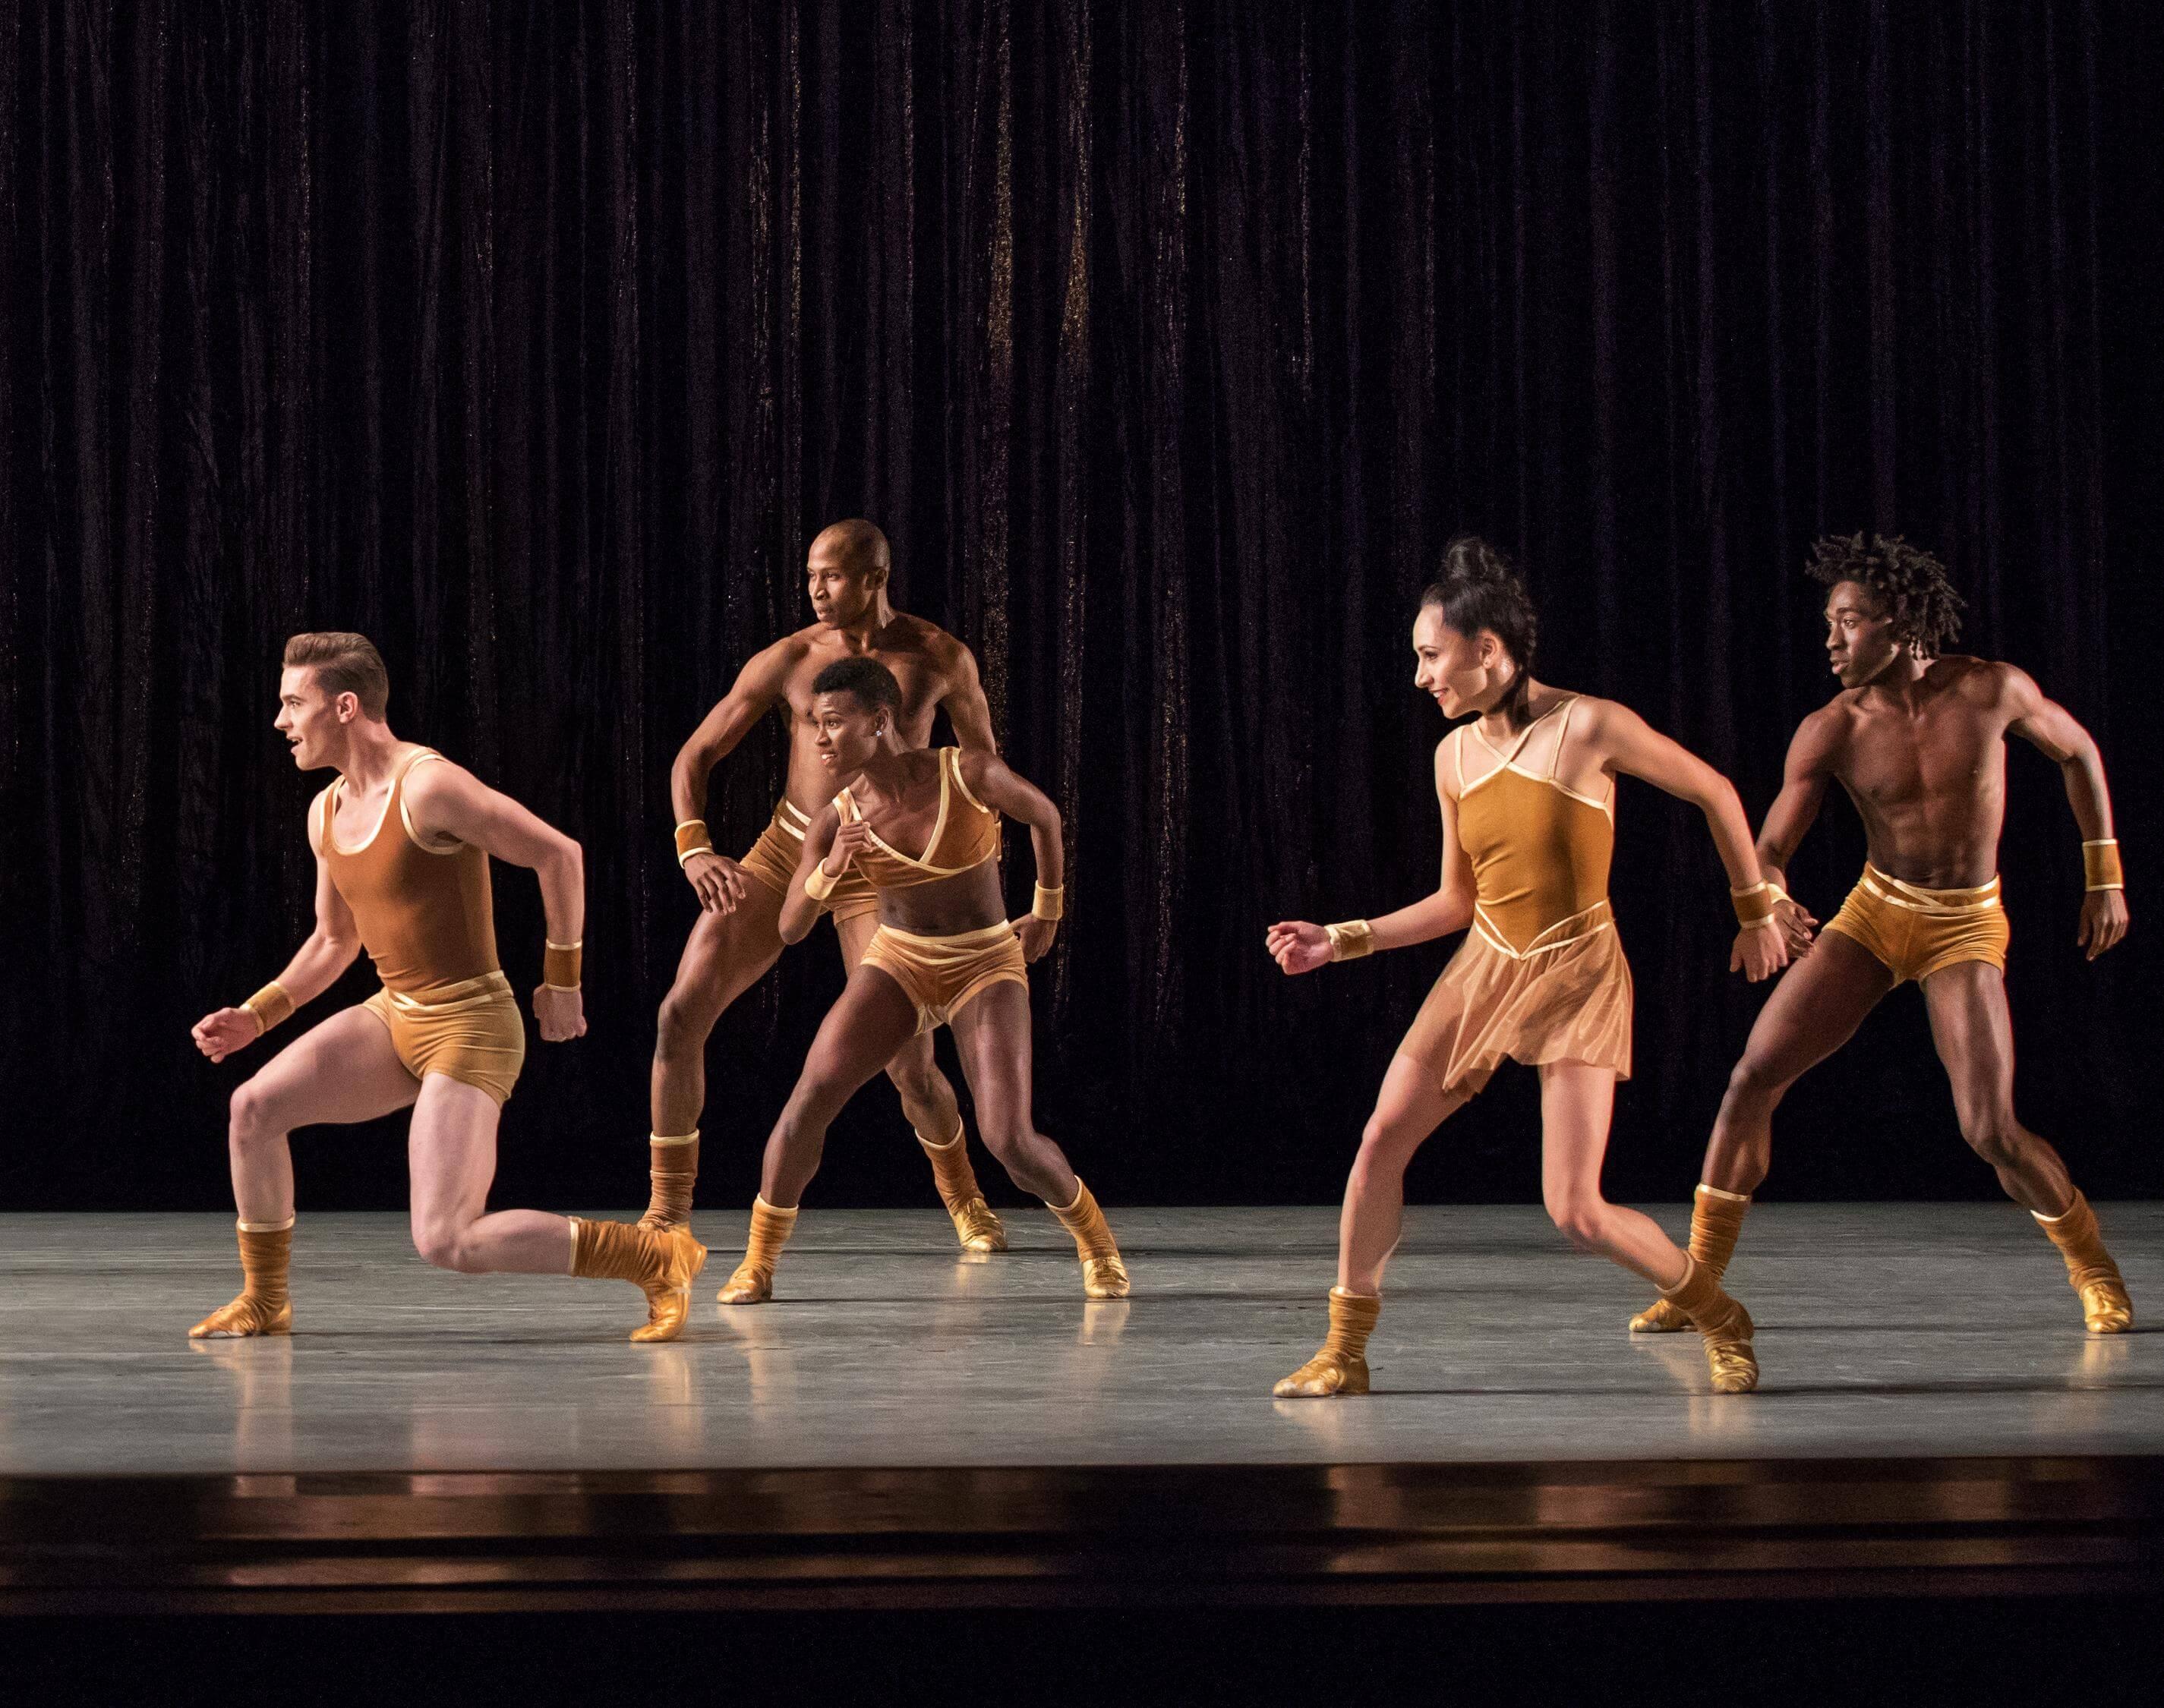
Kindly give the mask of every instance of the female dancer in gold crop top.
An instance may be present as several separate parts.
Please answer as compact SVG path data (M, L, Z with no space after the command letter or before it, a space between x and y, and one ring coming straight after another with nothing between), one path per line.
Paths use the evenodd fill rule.
M1270 927L1266 946L1288 975L1471 929L1425 1003L1389 1069L1349 1179L1341 1222L1338 1285L1330 1293L1331 1333L1321 1352L1274 1389L1281 1398L1367 1392L1366 1340L1379 1313L1382 1271L1400 1234L1404 1173L1413 1154L1444 1119L1476 1094L1505 1056L1539 1068L1542 1081L1544 1203L1573 1245L1599 1253L1658 1285L1702 1332L1715 1389L1740 1392L1757 1384L1749 1316L1647 1216L1604 1200L1599 1182L1616 1082L1631 1071L1631 983L1606 896L1615 777L1627 773L1699 807L1708 820L1742 925L1731 961L1755 982L1785 966L1788 953L1737 796L1725 778L1618 704L1555 689L1531 675L1536 621L1522 584L1494 549L1468 537L1447 548L1442 577L1425 595L1413 629L1417 684L1452 718L1479 715L1438 746L1435 773L1443 825L1442 884L1436 893L1385 917L1323 927L1297 920Z
M294 636L286 647L276 724L300 769L333 768L339 774L309 809L308 836L317 859L316 928L277 979L239 1005L213 1011L192 1029L199 1050L214 1063L248 1046L334 982L365 948L383 986L374 996L311 1029L233 1092L228 1144L244 1278L242 1293L189 1331L197 1339L288 1334L294 1321L287 1276L296 1209L289 1135L298 1126L365 1121L410 1106L411 1226L414 1245L429 1262L454 1271L577 1274L633 1281L649 1295L649 1320L633 1339L675 1339L705 1251L684 1229L660 1231L523 1210L487 1212L500 1114L523 1063L525 1030L496 953L489 871L491 857L533 869L540 880L549 938L532 1006L544 1040L563 1042L586 1033L580 988L584 868L579 844L432 750L397 740L386 722L388 678L377 650L361 635L337 631Z
M814 1041L799 1082L768 1142L744 1258L718 1296L723 1304L755 1304L772 1297L773 1276L835 1114L914 1034L951 1026L986 1145L1017 1186L1041 1197L1075 1239L1087 1297L1124 1297L1129 1281L1101 1212L1057 1145L1034 1129L1032 1111L1032 1035L1026 966L1050 949L1064 906L1061 816L1051 801L990 752L902 748L897 733L901 694L895 676L876 660L859 657L827 667L813 683L817 753L843 788L808 825L803 857L779 917L783 940L794 943L816 924L822 899L851 872L878 891L880 924ZM1010 924L1002 904L998 861L1001 811L1029 826L1039 880L1031 914Z

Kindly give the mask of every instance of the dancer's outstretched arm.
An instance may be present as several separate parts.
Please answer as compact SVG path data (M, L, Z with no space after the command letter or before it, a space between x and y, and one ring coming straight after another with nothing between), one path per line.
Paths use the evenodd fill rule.
M307 834L317 862L314 930L275 980L243 1004L216 1010L197 1023L191 1033L200 1050L215 1063L257 1040L281 1020L330 987L354 961L362 948L355 920L332 882L323 854L323 820L329 791L325 789L311 804L307 816Z
M1741 970L1752 982L1768 977L1784 968L1790 957L1786 933L1772 903L1764 903L1768 892L1741 800L1729 778L1678 743L1653 730L1639 715L1616 701L1588 698L1588 739L1609 771L1636 777L1699 808L1703 813L1741 912L1747 907L1757 918L1740 930L1731 951L1731 971Z
M1426 941L1466 929L1473 917L1475 884L1470 862L1459 841L1457 825L1458 802L1445 783L1445 756L1455 735L1438 744L1435 755L1435 782L1442 824L1442 869L1437 888L1426 897L1382 917L1332 928L1303 921L1285 921L1272 925L1266 935L1266 948L1288 976L1307 972L1331 961Z

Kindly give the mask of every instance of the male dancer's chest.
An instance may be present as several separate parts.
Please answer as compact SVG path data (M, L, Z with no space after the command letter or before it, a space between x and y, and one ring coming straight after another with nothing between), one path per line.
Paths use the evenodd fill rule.
M1987 725L1972 707L1955 704L1915 713L1888 712L1857 717L1848 731L1837 775L1865 816L1875 824L1924 828L1933 825L1964 839L1977 833L1979 816L1993 817L2004 791L2004 748L1999 731Z

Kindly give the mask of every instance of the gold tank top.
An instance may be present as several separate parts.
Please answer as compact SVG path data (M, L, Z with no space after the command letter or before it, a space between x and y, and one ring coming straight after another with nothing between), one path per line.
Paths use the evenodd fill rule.
M361 939L386 990L421 1000L433 992L500 971L494 935L489 859L482 849L463 842L439 851L420 843L403 799L406 778L418 765L443 757L425 748L408 757L397 770L382 817L368 841L349 850L336 841L336 812L344 779L334 781L322 796L321 845L332 883L354 915Z
M900 888L953 877L998 857L1001 848L1000 815L975 798L959 773L959 748L938 749L940 785L939 809L928 846L922 857L911 857L890 846L872 830L869 846L858 855L854 866L875 889ZM833 801L844 823L862 820L862 812L846 787Z
M1556 949L1609 925L1607 885L1613 847L1612 780L1606 801L1595 800L1567 788L1557 777L1575 694L1527 725L1505 753L1470 725L1457 736L1458 835L1473 868L1476 883L1474 929L1491 946L1515 959ZM1517 760L1535 729L1560 712L1562 720L1550 768L1545 775L1523 768ZM1468 783L1463 752L1468 740L1476 741L1500 762Z

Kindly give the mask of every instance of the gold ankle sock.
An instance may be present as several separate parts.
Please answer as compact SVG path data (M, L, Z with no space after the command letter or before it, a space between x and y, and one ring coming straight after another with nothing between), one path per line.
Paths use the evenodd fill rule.
M1127 1297L1131 1283L1111 1230L1092 1193L1077 1176L1078 1194L1073 1203L1064 1208L1047 1202L1048 1207L1074 1238L1083 1268L1085 1297L1094 1299L1112 1299Z
M2132 1327L2131 1302L2120 1273L2103 1243L2096 1218L2084 1195L2077 1190L2069 1208L2054 1218L2030 1213L2060 1251L2067 1270L2069 1282L2080 1298L2088 1331L2093 1334L2125 1333Z
M239 1296L189 1329L191 1339L239 1338L290 1333L292 1316L288 1278L293 1218L277 1223L236 1223L244 1285Z
M1719 1276L1686 1253L1686 1271L1676 1285L1662 1291L1664 1298L1673 1303L1699 1332L1715 1392L1746 1392L1757 1385L1758 1370L1751 1344L1755 1328L1742 1305L1722 1290Z
M1003 1251L1008 1248L1002 1222L985 1201L969 1158L964 1129L959 1125L951 1140L936 1145L919 1133L915 1135L932 1165L937 1188L953 1223L959 1244L967 1250Z
M1364 1355L1366 1344L1378 1321L1381 1302L1379 1297L1356 1295L1335 1286L1329 1291L1330 1331L1321 1349L1306 1364L1274 1386L1276 1397L1323 1397L1338 1394L1363 1394L1369 1391L1370 1375Z
M799 1213L798 1208L780 1208L755 1196L744 1257L717 1295L720 1303L748 1305L771 1299L773 1277L781 1251L793 1232Z
M1752 1201L1749 1194L1731 1193L1701 1182L1695 1190L1689 1248L1689 1254L1718 1280L1724 1276ZM1678 1332L1691 1326L1687 1317L1669 1301L1662 1298L1631 1319L1628 1327L1632 1333Z
M685 1136L651 1135L649 1140L650 1202L638 1225L652 1229L689 1224L699 1162L699 1131L696 1129Z
M658 1229L620 1222L571 1218L573 1247L571 1272L575 1276L625 1280L639 1286L648 1297L649 1320L629 1337L638 1342L674 1340L680 1332L688 1311L690 1287L704 1263L706 1250L682 1227Z

